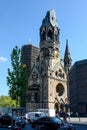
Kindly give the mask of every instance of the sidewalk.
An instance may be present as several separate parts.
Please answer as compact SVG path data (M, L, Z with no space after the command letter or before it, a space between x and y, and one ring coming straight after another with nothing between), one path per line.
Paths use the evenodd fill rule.
M84 124L87 125L87 117L69 117L71 118L67 118L67 121L71 123L78 124L82 124L80 125Z

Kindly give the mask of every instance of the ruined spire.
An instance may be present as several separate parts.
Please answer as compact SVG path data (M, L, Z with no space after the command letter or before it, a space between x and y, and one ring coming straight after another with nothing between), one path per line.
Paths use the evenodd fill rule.
M71 67L71 60L72 62L70 52L68 46L68 40L66 40L66 46L64 58L64 68L66 73L68 74L69 71Z
M54 10L51 10L47 12L45 17L42 22L42 25L47 26L48 26L51 24L54 28L55 26L58 27L57 21L56 14Z

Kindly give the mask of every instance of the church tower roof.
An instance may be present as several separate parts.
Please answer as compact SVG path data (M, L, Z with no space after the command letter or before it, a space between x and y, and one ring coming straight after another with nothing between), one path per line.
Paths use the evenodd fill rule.
M49 10L51 11L47 11L46 15L42 22L42 25L45 26L49 26L51 24L54 28L55 26L58 27L57 21L56 14L54 10Z

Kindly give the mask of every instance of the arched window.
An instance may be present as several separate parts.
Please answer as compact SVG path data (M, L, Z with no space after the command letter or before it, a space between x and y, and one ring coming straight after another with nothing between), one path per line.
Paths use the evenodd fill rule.
M58 72L56 70L55 75L58 76Z
M46 40L46 33L47 32L43 31L42 36L42 40Z
M39 93L37 92L35 92L35 102L38 102L39 100Z
M49 40L53 39L53 34L51 30L49 30L47 34L47 39Z
M59 69L59 73L62 73L62 71L63 70Z

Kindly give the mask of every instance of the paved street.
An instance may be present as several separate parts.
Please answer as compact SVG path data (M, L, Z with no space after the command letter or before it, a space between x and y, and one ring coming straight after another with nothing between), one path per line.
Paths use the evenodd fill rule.
M76 130L87 130L87 124L75 124L76 128ZM33 129L32 129L31 125L27 124L25 128L22 128L22 130L35 130ZM10 129L4 128L0 128L0 130L8 130Z
M22 130L35 130L30 126L32 125L27 124L24 129L23 127ZM0 130L9 130L11 129L5 128L0 128Z
M76 130L87 130L87 125L83 124L84 125L80 124L77 124L76 126Z

